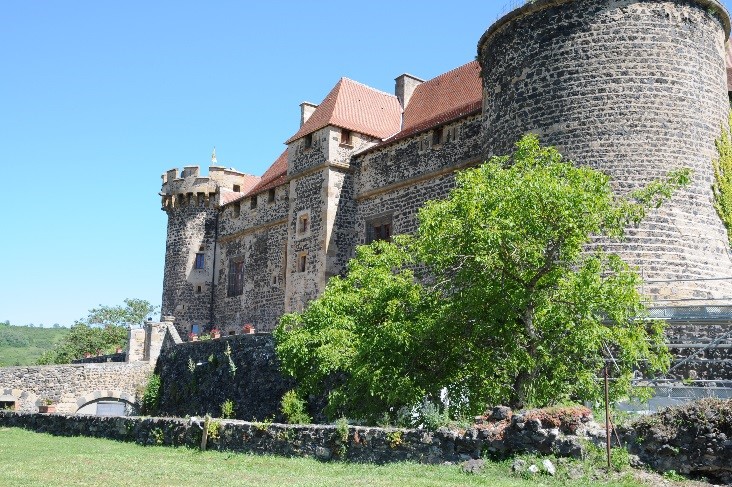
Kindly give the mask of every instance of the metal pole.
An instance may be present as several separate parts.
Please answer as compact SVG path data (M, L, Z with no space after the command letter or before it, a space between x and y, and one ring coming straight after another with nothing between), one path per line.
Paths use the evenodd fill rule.
M608 368L606 364L604 371L605 405L606 436L606 442L607 464L608 472L610 472L611 466L611 442L609 400L609 385Z

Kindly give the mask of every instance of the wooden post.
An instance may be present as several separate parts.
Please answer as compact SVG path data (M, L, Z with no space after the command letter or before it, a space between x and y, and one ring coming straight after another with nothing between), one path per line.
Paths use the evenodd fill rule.
M607 463L608 473L611 469L611 438L610 423L609 400L609 385L608 368L606 364L604 371L604 381L605 403L606 436L606 443Z
M201 451L205 451L207 446L208 427L209 425L210 418L206 415L204 422L202 434L201 446L200 447Z

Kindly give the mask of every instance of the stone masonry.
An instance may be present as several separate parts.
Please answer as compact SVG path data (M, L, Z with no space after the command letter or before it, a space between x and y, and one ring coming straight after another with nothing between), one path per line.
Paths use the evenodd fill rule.
M623 195L679 167L693 168L693 182L636 228L629 229L626 242L595 241L638 267L647 281L644 290L660 307L679 299L714 300L732 297L732 280L711 280L732 275L726 232L713 207L711 191L715 139L726 122L729 103L725 64L729 15L717 0L536 0L510 12L487 30L478 44L478 59L427 81L405 74L396 78L395 95L384 93L343 77L320 104L302 103L299 129L286 143L287 149L260 178L215 165L201 178L197 165L169 171L163 176L162 205L169 217L162 313L176 317L175 326L184 340L191 331L205 332L215 327L229 335L248 324L260 331L272 331L283 313L302 310L307 303L321 294L329 278L343 273L356 245L417 229L417 212L426 200L445 197L454 185L454 171L479 164L491 155L508 153L522 133L537 132L543 143L553 145L578 164L586 164L609 173L616 190Z

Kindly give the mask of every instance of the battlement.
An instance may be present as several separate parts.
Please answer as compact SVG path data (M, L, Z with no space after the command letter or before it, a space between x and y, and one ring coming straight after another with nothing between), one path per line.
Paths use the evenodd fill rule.
M252 179L256 177L222 166L210 166L208 176L200 176L200 166L183 166L182 172L177 168L170 169L161 175L162 181L162 186L160 194L162 198L162 209L167 210L179 207L194 206L213 208L218 204L216 196L220 193L220 189L238 192L247 190L251 185Z

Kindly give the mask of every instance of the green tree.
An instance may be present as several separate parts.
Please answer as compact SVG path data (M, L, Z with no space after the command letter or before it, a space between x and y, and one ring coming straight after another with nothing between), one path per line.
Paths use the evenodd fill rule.
M415 237L401 236L392 243L379 242L358 249L345 277L330 280L323 295L302 312L284 316L276 332L277 350L285 370L296 378L303 394L319 392L325 384L330 384L329 414L374 420L386 411L394 415L400 407L415 408L423 398L436 402L445 388L452 413L474 414L489 405L543 406L566 400L593 400L602 394L597 375L611 351L620 369L614 371L613 398L630 393L632 370L642 364L647 371L664 370L669 360L660 323L645 322L639 275L616 255L587 249L593 237L622 238L626 226L640 222L648 209L660 205L678 187L689 182L689 170L670 172L664 182L655 182L621 199L613 194L606 174L565 161L555 149L541 147L536 136L526 136L517 143L514 155L494 158L480 167L457 174L457 186L446 200L429 202L419 211L419 229Z
M62 341L51 350L43 354L38 360L38 364L58 364L69 363L73 360L83 357L85 353L112 353L118 348L123 348L126 344L129 327L135 325L142 324L147 316L156 312L157 307L144 300L138 299L124 299L125 306L106 306L102 305L89 311L87 316L76 321Z

